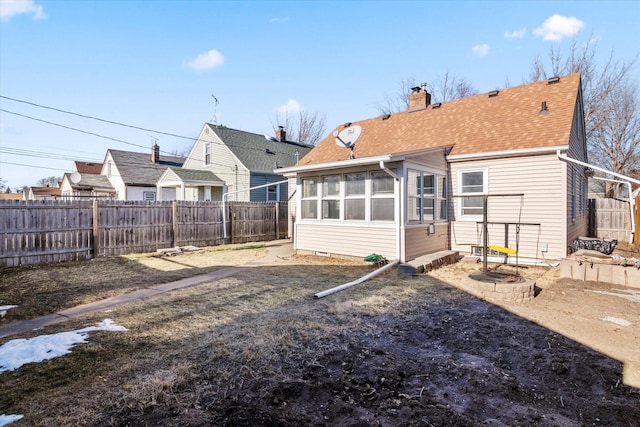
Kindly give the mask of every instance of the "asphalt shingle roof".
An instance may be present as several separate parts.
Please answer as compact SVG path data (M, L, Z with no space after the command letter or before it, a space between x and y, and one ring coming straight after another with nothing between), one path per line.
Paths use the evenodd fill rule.
M191 169L187 169L172 167L168 168L184 181L193 181L214 182L218 182L223 183L225 182L212 172L211 171Z
M563 146L568 144L575 108L580 86L580 74L572 74L561 78L556 84L545 81L500 90L494 97L486 93L443 103L438 107L431 105L423 110L398 112L387 118L379 117L352 123L362 127L362 132L354 147L355 158L394 154L452 146L451 155L497 152L508 150ZM332 132L298 163L302 166L349 159L349 149L337 146ZM547 113L540 114L542 101L546 101ZM339 126L336 130L341 131L345 127Z
M263 135L248 132L229 128L223 126L208 124L209 128L218 135L218 136L240 161L245 167L252 171L265 171L269 172L278 167L288 167L296 165L297 159L301 159L314 148L308 145L290 141L281 142L268 139ZM296 150L298 153L296 157Z
M106 176L98 174L81 173L80 175L81 179L78 183L74 183L70 181L73 188L79 189L86 188L84 189L104 190L115 191L112 185Z
M151 152L143 153L115 150L110 149L109 151L116 165L125 184L130 185L155 186L155 184L165 170L169 167L181 167L184 162L184 158L161 155L159 163L153 163L151 159Z
M75 169L78 173L85 174L100 174L102 169L103 164L101 163L75 161Z

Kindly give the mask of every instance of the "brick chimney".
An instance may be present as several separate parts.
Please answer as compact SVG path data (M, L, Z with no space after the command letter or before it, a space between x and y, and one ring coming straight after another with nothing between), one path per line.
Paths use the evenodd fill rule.
M431 96L426 90L426 83L422 83L421 87L416 87L412 88L412 92L409 96L409 110L417 110L424 109L430 104L431 100Z
M278 126L278 129L276 129L276 139L281 142L287 141L286 140L286 132L283 126Z
M159 147L158 145L154 143L152 146L151 159L153 163L159 163L160 161L160 154Z

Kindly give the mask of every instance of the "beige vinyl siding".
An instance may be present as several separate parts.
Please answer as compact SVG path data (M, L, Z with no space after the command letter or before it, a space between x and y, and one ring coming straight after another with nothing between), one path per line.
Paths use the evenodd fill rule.
M403 230L404 234L404 238L405 254L404 259L408 261L423 255L439 251L448 249L448 223L435 223L435 233L431 234L427 233L428 224L423 224L416 226L408 226Z
M298 221L295 225L295 236L294 241L296 250L312 251L334 255L342 255L358 257L365 257L373 253L379 254L390 260L396 259L396 226L392 223L388 226L370 226L315 224L306 224Z
M183 166L186 169L208 170L214 173L223 181L230 191L249 189L250 173L217 136L213 131L207 132L208 126L206 124L198 139L192 148ZM245 201L249 201L250 197L249 191L243 191L233 196L229 196L229 200ZM205 165L205 143L210 143L211 162L209 165Z
M488 169L488 194L524 193L521 211L521 197L490 197L488 204L488 222L539 223L540 227L533 225L522 225L517 243L515 226L510 226L508 247L515 249L518 242L519 257L524 258L541 259L543 255L541 251L542 244L547 244L549 250L544 255L546 259L556 259L565 256L566 252L565 226L566 222L566 195L564 186L563 163L553 154L451 163L451 175L453 194L459 194L458 179L458 172L462 170L484 168ZM451 237L451 248L468 254L471 246L467 243L482 244L481 227L476 221L458 220L458 206L461 199L451 198L453 208L450 212L452 222ZM491 225L489 229L489 245L505 246L504 225Z
M422 156L417 157L413 157L410 162L424 166L428 168L436 170L443 171L447 170L447 164L446 159L444 155L444 151L438 151L438 152L426 154Z

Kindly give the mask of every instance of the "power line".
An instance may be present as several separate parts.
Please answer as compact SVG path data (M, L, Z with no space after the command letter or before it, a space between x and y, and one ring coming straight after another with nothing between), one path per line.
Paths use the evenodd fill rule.
M79 117L98 121L106 123L148 132L151 132L163 135L171 136L192 141L196 141L198 138L190 137L167 132L160 131L109 120L96 117L73 112L61 109L14 98L0 95L1 98L37 107L67 114ZM212 141L209 142L212 143L229 147L236 147L244 149L262 151L260 148L240 147L235 145ZM275 151L276 153L286 155L291 157L295 157L295 155L284 152ZM46 121L38 119L34 119L47 123ZM13 113L12 114L20 115L19 113ZM193 159L196 160L204 160L202 159ZM28 116L23 116L28 118ZM166 154L170 153L164 152Z
M42 166L22 164L10 162L2 161L0 160L1 165L2 164L6 164L20 166L42 169L48 169L65 172L69 171L66 169L55 168Z
M5 99L38 107L75 116L98 121L106 123L139 130L148 132L152 132L163 135L192 140L196 138L194 138L155 130L127 124L122 123L82 114L64 110L35 103L27 101L0 95L0 97Z
M133 143L115 138L106 136L91 132L75 128L60 124L54 123L49 121L18 113L10 111L4 109L0 109L1 112L3 112L30 119L36 121L63 128L90 135L122 143L147 149L148 147L138 144Z
M101 163L103 160L95 160L86 158L84 159L78 159L77 157L68 155L61 154L27 150L9 147L0 147L0 153L23 156L32 157L38 157L56 160L83 161L88 162Z

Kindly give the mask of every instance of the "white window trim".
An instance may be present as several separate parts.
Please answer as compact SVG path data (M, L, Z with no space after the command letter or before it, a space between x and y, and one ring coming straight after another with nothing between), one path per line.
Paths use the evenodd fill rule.
M462 175L466 173L481 172L483 173L483 189L482 193L476 194L479 196L483 195L487 195L489 190L489 168L473 168L471 169L463 169L459 170L457 175L458 183L457 181L458 194L459 196L470 195L475 195L475 193L462 193ZM483 215L463 215L462 211L463 197L458 197L459 201L457 205L457 214L458 216L457 220L462 221L471 221L475 222L483 220Z
M346 173L342 175L342 184L344 187L342 201L343 206L344 204L344 210L341 211L345 222L349 223L356 222L362 223L366 222L367 218L367 184L369 181L369 173L366 171L361 171L359 172L352 172ZM364 174L364 194L347 195L347 186L346 175L353 175L356 174ZM364 200L364 218L360 219L350 219L346 218L347 210L346 201L348 200Z
M406 204L407 208L405 214L405 225L416 225L434 223L444 223L448 221L447 216L440 218L440 202L444 200L445 206L449 197L441 197L442 191L440 187L440 180L443 180L445 194L447 191L446 184L447 177L445 171L437 171L415 167L410 165L406 170ZM421 178L424 179L424 176L433 176L434 180L433 186L434 190L433 195L427 195L426 199L433 200L433 219L424 219L424 207L421 201L425 198L423 194L417 196L409 194L409 186L410 182L409 175L411 171L419 173ZM421 211L420 219L416 220L409 219L409 199L416 199ZM448 206L446 210L448 213Z
M209 142L204 142L203 151L203 162L205 166L207 166L211 165L211 143ZM208 151L208 159L207 156L207 149Z
M280 184L273 184L275 185L270 185L267 187L265 187L266 191L266 201L269 202L276 202L280 201ZM270 188L274 188L274 186L276 191L275 192L276 196L275 200L270 200L269 197L269 192Z
M318 218L323 221L332 222L343 221L344 217L344 201L344 174L327 174L319 177L320 190L319 191L320 196L319 198L320 214ZM323 218L323 203L325 200L329 201L334 200L338 200L338 206L339 214L338 218ZM325 178L330 177L335 177L336 175L338 178L338 195L325 195L324 192Z
M320 221L321 216L320 207L319 208L320 203L318 203L320 191L321 191L320 186L321 177L317 176L310 176L306 177L300 178L300 192L299 190L300 198L298 202L300 207L298 210L299 214L299 218L296 219L299 221L308 221L315 222ZM314 199L316 208L316 216L313 218L304 218L303 215L304 210L303 207L303 201L309 201ZM305 197L304 192L304 186L303 181L309 179L313 179L316 183L316 194L313 196L309 196Z

